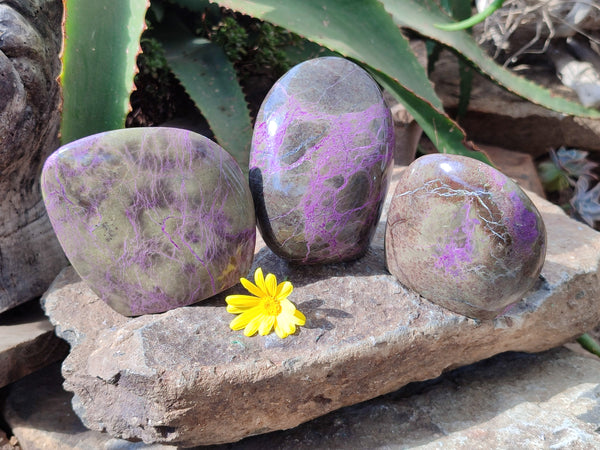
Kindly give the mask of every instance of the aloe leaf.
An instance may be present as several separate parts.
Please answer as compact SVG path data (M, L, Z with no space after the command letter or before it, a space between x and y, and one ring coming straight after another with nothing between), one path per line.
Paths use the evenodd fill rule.
M289 62L292 66L313 58L328 56L340 56L338 53L309 40L300 38L299 41L285 47L284 50Z
M156 36L163 45L168 64L208 122L219 144L231 154L242 168L247 168L252 132L252 124L248 107L244 95L237 79L236 72L221 47L205 39L197 37L185 29L183 24L166 21L157 31Z
M352 59L379 76L383 77L397 99L406 105L427 134L441 151L463 154L474 154L466 150L464 143L465 137L460 127L443 113L443 107L422 67L413 53L407 41L378 0L306 0L301 2L294 0L256 0L252 1L234 0L219 0L220 5L275 24L285 28L342 55ZM483 155L479 158L487 159Z
M426 40L425 45L426 43L427 59L427 73L429 77L432 74L435 68L435 65L439 59L441 52L444 48L442 45L435 41L431 40Z
M457 120L465 116L468 110L472 87L473 71L469 64L461 58L459 58L459 96L457 110ZM471 15L472 0L446 0L449 4L444 6L446 10L450 10L452 17L458 20L467 20ZM466 32L471 33L471 29Z
M243 0L219 0L219 4L226 7L278 25L341 54L355 59L391 75L410 90L439 109L442 105L408 43L381 4L375 0L306 0L300 2L296 0L256 0L251 2Z
M61 126L61 140L63 144L94 133L123 127L130 107L129 102L130 94L134 88L134 75L136 71L136 58L140 50L139 41L145 26L145 15L150 3L148 0L101 0L87 1L65 0L65 23L63 29L64 46L62 56L63 69L60 78L63 94L63 108Z
M589 334L585 333L580 336L577 340L583 348L599 357L600 357L600 344L593 338Z
M392 15L395 22L400 26L413 29L424 36L435 40L456 50L485 75L508 90L532 102L556 111L571 115L596 118L600 118L600 110L585 107L578 103L556 96L549 91L530 81L518 76L494 62L477 44L471 36L466 31L445 31L436 27L433 23L452 23L452 19L440 9L433 0L382 0L387 11Z
M464 131L454 122L448 117L443 115L431 113L431 108L406 91L403 87L397 83L387 75L381 72L371 71L371 73L381 85L396 96L396 98L401 98L406 109L421 126L423 130L430 138L435 146L440 152L458 154L471 157L491 165L493 165L484 153L475 149L471 144L464 142ZM440 133L439 130L445 130L445 133Z

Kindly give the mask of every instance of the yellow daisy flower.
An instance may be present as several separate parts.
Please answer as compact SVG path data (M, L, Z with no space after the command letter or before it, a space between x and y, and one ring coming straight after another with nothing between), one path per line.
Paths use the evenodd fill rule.
M275 275L269 273L265 279L261 268L257 268L254 275L255 284L242 277L239 282L253 295L230 295L226 297L227 312L239 315L229 323L232 330L239 330L243 328L245 336L252 336L258 331L260 335L268 335L274 327L276 333L280 338L284 338L291 334L295 333L296 325L303 326L306 321L305 316L286 298L292 293L293 287L289 280L278 284Z

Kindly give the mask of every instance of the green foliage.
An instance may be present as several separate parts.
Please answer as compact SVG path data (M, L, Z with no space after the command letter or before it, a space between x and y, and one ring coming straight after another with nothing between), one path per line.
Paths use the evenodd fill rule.
M197 37L190 32L183 32L183 25L176 22L166 24L158 35L165 49L168 63L175 74L185 87L187 92L208 121L218 142L235 157L241 167L247 167L252 130L252 126L248 108L234 68L221 47L205 39Z
M62 56L63 68L60 79L63 90L63 110L61 126L61 140L63 144L94 133L123 127L129 107L129 96L134 86L133 80L136 68L136 59L140 46L140 37L145 26L144 18L149 4L148 0L103 0L85 1L65 0L64 48Z
M464 131L447 115L428 78L398 26L409 28L436 43L430 64L435 61L435 54L441 47L448 47L464 57L464 61L512 91L536 103L566 114L599 117L600 112L554 96L544 89L500 67L479 48L467 31L448 32L438 28L434 24L451 24L469 15L470 0L442 0L443 10L435 0L255 0L221 0L217 4L204 0L153 0L147 19L151 30L141 43L144 53L140 58L143 76L166 80L166 64L179 79L198 108L207 119L218 141L242 163L247 160L251 131L251 121L243 87L257 82L257 76L273 81L292 65L310 57L331 54L344 56L362 65L407 108L441 152L464 154L489 162L484 154L476 151L467 141ZM64 142L98 131L122 127L127 110L144 16L149 4L146 0L99 0L92 2L66 1L67 13L63 84L65 98L62 131ZM461 112L466 109L471 73L467 65L461 64Z
M544 161L538 165L538 175L546 192L559 192L569 188L570 186L569 177L552 161Z
M477 14L469 18L468 15L462 20L460 22L448 24L435 24L434 26L440 29L447 31L453 31L466 30L483 21L501 7L505 0L495 0L484 10Z
M222 0L220 4L232 9L273 23L353 60L367 69L402 102L423 128L425 132L441 152L467 154L489 162L485 156L467 147L464 133L459 126L445 115L442 104L407 41L380 2L374 0L330 1L308 0L303 2L270 0L259 0L252 2L237 0Z
M143 36L140 43L142 51L137 60L139 71L136 77L141 76L151 77L161 83L167 84L170 69L166 59L164 49L160 42L155 38Z
M459 71L459 98L457 110L457 120L465 116L467 112L471 94L473 75L473 70L465 60L459 57L458 59ZM441 3L442 8L455 19L462 20L469 18L471 11L471 0L443 0ZM435 63L439 57L444 45L431 40L427 40L428 56L428 75L433 72Z
M253 47L255 54L255 65L268 68L277 74L281 75L291 68L291 65L284 49L286 45L293 44L295 40L295 37L280 27L276 27L267 22L260 22L257 32Z
M578 341L583 348L596 355L600 357L600 344L588 334L586 333L578 338Z
M600 118L600 110L587 108L578 103L556 96L548 90L515 74L499 65L483 51L467 31L446 31L438 28L433 24L440 23L453 23L451 18L440 8L434 0L382 0L385 7L399 26L412 29L422 35L444 45L460 54L477 70L508 90L534 103L565 114L586 117Z
M213 41L221 47L231 62L236 62L242 59L247 53L248 32L232 17L225 17L216 31L214 35Z

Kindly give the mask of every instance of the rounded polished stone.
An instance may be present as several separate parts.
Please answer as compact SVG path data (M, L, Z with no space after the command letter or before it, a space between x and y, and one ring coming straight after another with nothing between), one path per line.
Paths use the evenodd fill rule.
M358 258L366 252L376 227L387 190L393 159L394 137L392 118L378 87L371 77L357 65L342 58L325 57L306 61L294 67L275 84L262 103L255 126L250 157L250 184L255 204L259 228L266 243L274 253L292 262L307 264L339 262Z
M488 319L499 315L510 305L520 300L538 279L545 258L546 235L543 221L535 206L519 186L496 169L474 159L455 155L432 154L419 158L404 171L391 201L385 237L386 260L389 271L402 283L427 299L453 311L473 318Z
M232 286L249 271L252 262L255 242L255 218L250 191L241 169L228 153L209 139L186 130L163 128L138 128L113 131L90 136L63 146L47 159L42 174L42 192L50 220L66 255L83 280L113 309L128 316L162 312L208 298Z

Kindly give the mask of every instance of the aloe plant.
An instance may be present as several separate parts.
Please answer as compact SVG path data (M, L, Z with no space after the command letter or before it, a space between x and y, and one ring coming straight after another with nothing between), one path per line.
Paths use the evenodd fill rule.
M133 79L136 69L136 58L140 49L139 41L145 26L144 17L150 4L149 0L98 0L90 1L64 0L65 20L63 31L62 71L60 78L63 94L63 110L61 126L61 140L63 144L94 133L123 127L129 107L129 96L134 87Z
M221 0L217 4L284 28L302 37L306 47L342 55L362 65L412 113L439 151L467 155L489 162L485 155L475 150L458 124L444 113L442 103L435 93L426 73L411 50L399 27L410 28L439 44L453 49L475 68L512 91L536 103L566 114L600 118L600 112L561 98L499 66L480 49L467 31L448 31L438 28L456 21L433 0L306 0L302 2L291 0ZM66 10L64 68L61 78L64 94L62 133L63 143L98 131L122 127L128 110L128 98L133 85L135 58L139 51L139 37L145 27L144 16L150 4L148 0L99 0L92 2L65 0ZM185 26L167 27L161 39L166 51L168 63L209 123L218 141L236 157L241 164L246 163L251 133L251 122L243 91L240 87L235 69L218 43L202 40ZM189 9L191 14L202 14L210 4L207 0L155 0L156 10L164 12L170 3ZM469 3L462 0L445 0L455 7ZM464 12L455 17L465 18Z

